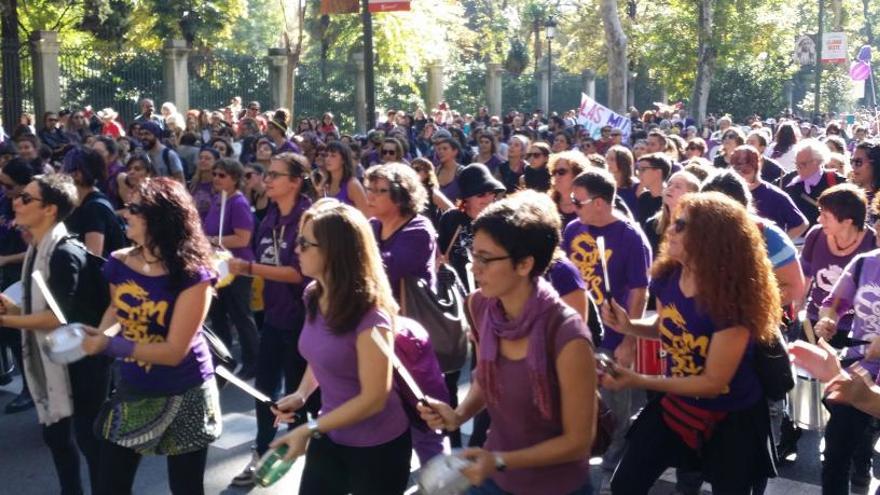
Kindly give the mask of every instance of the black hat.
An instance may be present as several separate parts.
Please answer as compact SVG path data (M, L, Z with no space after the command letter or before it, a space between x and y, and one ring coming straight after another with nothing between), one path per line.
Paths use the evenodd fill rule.
M480 163L472 163L464 168L459 175L458 180L462 198L467 198L479 195L488 192L502 193L506 191L505 187L501 182L494 178L488 168L484 165Z

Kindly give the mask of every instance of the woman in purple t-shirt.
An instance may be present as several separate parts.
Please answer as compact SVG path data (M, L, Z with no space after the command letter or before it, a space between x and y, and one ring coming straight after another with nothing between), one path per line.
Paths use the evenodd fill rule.
M246 261L254 261L254 255L251 243L255 226L254 216L249 203L242 192L244 177L244 167L236 160L229 158L223 158L215 163L213 171L213 185L216 193L203 223L204 231L213 245L228 249L234 257ZM252 279L249 275L237 275L230 284L217 290L217 296L210 308L210 317L213 329L224 341L228 347L232 347L230 319L238 333L242 354L242 367L238 375L245 379L251 379L255 373L259 339L253 313L250 307ZM225 192L227 199L224 207L221 195ZM221 215L221 207L225 210Z
M204 147L199 152L197 158L197 167L189 187L195 206L203 222L209 211L215 196L212 181L212 175L215 164L220 158L220 153L215 149L211 147Z
M114 397L106 404L96 423L95 430L104 440L100 455L99 494L130 493L140 459L144 455L168 456L169 483L172 494L204 494L203 481L208 445L221 434L222 421L211 356L206 342L200 331L210 302L211 284L215 277L211 268L211 249L201 229L198 214L184 186L168 177L145 181L128 204L124 216L128 224L127 235L136 246L112 253L104 268L110 287L112 303L104 315L99 329L105 330L117 321L122 330L113 338L94 331L82 346L88 354L102 353L118 360L119 380Z
M321 414L271 444L273 448L286 443L289 448L286 458L292 459L306 452L306 461L300 486L300 494L340 495L351 492L374 495L402 494L408 482L411 450L410 424L399 395L392 391L392 364L374 340L379 338L392 347L394 329L393 320L398 308L383 270L380 254L367 219L356 209L332 199L322 199L304 214L296 249L303 275L316 280L305 290L306 321L299 340L299 351L308 362L308 368L296 392L279 401L276 413L283 422L292 421L294 411L302 408L309 396L320 386L322 403Z
M467 493L471 495L490 495L516 493L521 495L566 494L580 495L590 493L588 457L595 429L596 387L595 364L586 327L581 317L562 302L554 289L541 275L547 270L560 240L556 212L536 200L537 191L519 194L489 206L474 222L473 271L480 288L469 299L468 305L475 327L473 331L479 342L475 379L464 402L454 409L441 401L430 400L430 407L419 406L420 413L431 427L455 430L486 407L493 423L484 447L465 450L461 455L473 462L461 472L475 485Z
M613 493L645 495L663 471L670 466L700 469L717 493L761 493L768 477L775 475L770 443L770 424L767 401L753 361L757 346L778 337L780 296L759 229L742 205L718 192L691 194L681 199L652 272L652 292L656 295L658 317L631 322L624 309L614 301L602 308L604 322L628 335L659 338L667 355L666 376L641 375L616 364L602 379L603 386L613 389L638 388L664 393L644 408L628 432L626 448L610 483Z
M319 197L333 197L344 203L354 206L367 216L367 201L364 188L356 178L356 165L350 147L340 141L333 141L326 146L326 156L324 160L323 174L326 175L318 186L319 190Z

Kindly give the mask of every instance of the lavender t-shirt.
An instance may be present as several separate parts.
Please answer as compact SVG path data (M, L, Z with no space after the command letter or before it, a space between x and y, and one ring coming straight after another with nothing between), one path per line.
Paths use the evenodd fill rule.
M651 284L651 292L656 295L661 343L666 354L667 376L676 377L684 377L700 375L705 371L706 362L713 334L717 331L725 329L727 325L714 322L708 314L699 309L695 299L684 295L679 286L681 271L677 269L672 273L660 279L653 280ZM754 343L750 341L735 373L725 391L716 398L706 399L699 399L691 397L681 397L685 401L705 409L727 411L740 410L748 408L763 397L763 390L757 375L754 363Z
M247 200L241 192L236 192L227 199L224 218L223 237L234 234L235 229L247 230L253 233L255 225L253 213ZM221 194L215 194L208 213L204 221L204 233L209 236L218 236L220 231ZM254 261L254 254L250 244L248 246L230 249L231 253L238 258L248 261Z
M785 231L806 224L807 220L794 203L789 195L777 187L762 181L760 185L751 191L755 206L759 216L771 220L778 226Z
M274 266L291 266L299 271L300 267L298 256L295 251L295 240L299 232L299 223L303 213L311 206L311 200L301 194L289 215L282 216L276 204L271 202L257 232L256 251L256 263ZM292 328L303 309L301 303L303 289L308 282L305 280L299 284L282 282L265 279L263 291L264 309L264 322L279 328Z
M597 305L601 305L609 296L605 291L602 266L599 256L596 239L602 235L605 240L605 257L608 269L611 292L610 296L623 307L627 307L630 290L648 287L648 270L652 259L649 245L640 229L623 220L619 220L602 227L590 226L577 221L572 222L564 229L562 246L574 265L579 269L587 288ZM613 351L622 340L624 336L608 326L600 348Z
M110 256L104 266L104 274L107 281L115 287L113 302L118 320L122 326L121 337L137 343L160 343L166 341L178 298L181 292L193 286L214 279L207 269L200 270L197 276L190 280L181 289L172 289L169 285L169 275L150 276L139 273L114 256ZM201 332L197 331L193 337L186 355L178 365L170 366L147 363L128 358L120 361L120 377L127 387L147 394L176 394L181 393L202 383L213 375L213 365L209 349Z
M338 335L328 327L323 315L318 311L313 319L306 319L298 344L300 354L307 360L320 387L322 404L321 414L329 413L360 393L356 340L361 332L370 331L375 327L392 329L390 316L376 308L367 312L353 330ZM328 437L338 444L355 447L369 447L389 442L404 433L410 425L399 395L392 390L382 411L354 425L328 432Z
M872 341L880 336L880 250L875 250L855 256L847 265L828 296L823 303L823 307L830 307L833 298L839 299L838 314L851 310L854 314L851 335L852 339ZM876 379L880 370L880 360L871 360L863 359L859 363ZM850 358L864 356L865 346L849 347L845 357ZM855 265L862 259L859 280L854 280Z
M512 360L506 358L499 352L496 364L496 381L500 391L497 404L486 403L492 422L485 445L486 450L507 452L530 447L563 434L561 418L547 419L542 416L537 406L526 359ZM586 484L589 473L588 457L581 460L540 467L517 469L494 474L492 478L504 491L521 495L568 494ZM563 323L557 331L552 353L555 359L569 342L579 339L590 340L589 332L582 319L572 318ZM555 313L564 311L564 304L557 299L553 302L545 302L535 310L543 314L546 322ZM484 298L480 292L476 292L471 303L475 315L482 315L487 304L500 304L496 298ZM481 341L494 337L488 317L476 316L476 324ZM555 395L554 402L558 411L559 398L558 383L551 383L551 389ZM547 323L535 327L546 330Z
M216 195L210 182L202 182L197 184L191 193L196 208L203 223L204 223Z
M381 239L381 222L374 218L370 220L371 225L379 247L384 267L393 291L396 297L400 297L400 285L403 277L414 277L418 279L427 281L430 287L434 287L436 279L435 263L437 248L437 235L430 220L421 215L416 215L411 220L396 231L387 239Z
M875 249L875 237L872 231L868 231L861 242L851 254L844 256L838 256L832 253L828 245L826 234L821 226L817 224L807 233L801 257L801 263L804 275L813 279L807 306L807 316L814 321L818 319L820 306L824 300L833 288L849 261L857 255ZM840 315L838 322L838 330L848 332L851 327L853 316L852 310Z

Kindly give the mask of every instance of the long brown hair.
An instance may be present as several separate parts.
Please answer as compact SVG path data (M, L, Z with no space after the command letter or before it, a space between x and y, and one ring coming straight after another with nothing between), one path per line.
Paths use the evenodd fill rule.
M707 313L718 324L727 326L740 325L748 329L754 338L765 343L770 342L780 322L781 308L779 289L766 252L764 240L757 224L742 205L720 193L711 192L683 195L675 214L686 218L686 225L683 235L683 249L698 288L695 298L699 308ZM652 269L652 278L663 278L682 265L679 261L670 258L667 252L667 241L661 244L660 254Z
M300 232L307 223L311 222L315 240L325 260L324 277L325 287L316 282L306 294L307 317L312 320L318 311L318 302L326 290L329 303L326 316L327 325L334 333L341 334L351 332L369 309L378 308L392 317L398 312L398 306L393 297L391 287L384 270L376 239L369 223L360 211L333 198L326 198L318 201L302 216Z

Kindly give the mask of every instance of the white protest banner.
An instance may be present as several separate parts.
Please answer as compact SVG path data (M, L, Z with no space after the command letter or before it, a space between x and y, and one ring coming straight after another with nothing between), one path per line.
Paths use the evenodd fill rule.
M593 138L598 138L602 127L607 126L618 129L622 132L623 142L628 142L631 131L631 122L629 117L618 114L597 102L584 93L582 93L582 98L578 113L577 120L578 124L582 125L590 134Z

